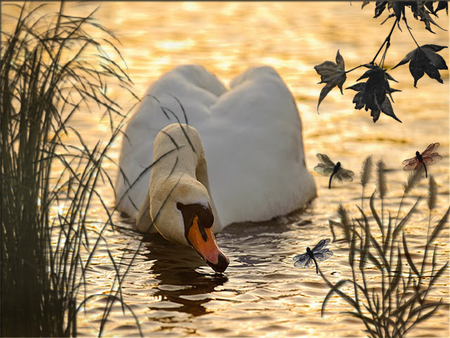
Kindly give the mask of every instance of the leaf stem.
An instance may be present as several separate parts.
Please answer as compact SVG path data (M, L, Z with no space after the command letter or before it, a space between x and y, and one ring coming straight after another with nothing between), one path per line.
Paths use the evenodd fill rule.
M405 17L403 17L403 19L405 22L406 28L407 26L408 31L410 34L415 43L420 50L420 46L419 45L415 39L412 33L410 28L407 23L407 21Z
M360 65L358 66L353 68L347 71L345 71L345 74L357 69L364 66L365 65Z
M381 46L373 59L370 64L374 64L375 61L381 51L385 45L386 44L387 44L385 53L383 54L386 54L388 47L389 49L390 44L390 40L395 27L398 22L398 19L396 19L392 27L390 32Z

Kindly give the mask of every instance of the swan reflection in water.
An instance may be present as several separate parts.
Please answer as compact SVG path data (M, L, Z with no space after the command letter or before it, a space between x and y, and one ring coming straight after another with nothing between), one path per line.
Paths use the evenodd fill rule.
M156 292L152 294L152 297L173 303L173 307L160 308L160 301L149 306L149 309L159 311L171 311L185 313L197 317L208 313L204 305L211 300L209 294L214 293L215 288L224 284L228 281L228 277L219 273L206 273L198 272L199 268L207 266L197 253L187 247L166 241L158 234L152 234L152 238L147 238L145 244L151 253L144 254L148 259L154 262L150 270L159 282ZM210 271L208 268L204 271ZM148 291L154 291L154 289Z

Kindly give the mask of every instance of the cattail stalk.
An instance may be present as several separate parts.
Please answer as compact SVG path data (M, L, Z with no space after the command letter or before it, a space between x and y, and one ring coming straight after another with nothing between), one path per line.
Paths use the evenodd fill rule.
M360 174L361 178L362 191L361 202L361 208L363 211L363 203L364 193L365 187L370 179L371 175L372 163L372 159L371 155L366 157L362 164L362 169Z

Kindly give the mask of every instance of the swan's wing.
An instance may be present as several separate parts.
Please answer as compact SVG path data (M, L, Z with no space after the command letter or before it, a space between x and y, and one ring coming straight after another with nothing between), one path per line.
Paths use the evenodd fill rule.
M317 158L323 163L327 166L330 166L334 168L335 164L335 163L331 161L327 155L318 153L317 155L316 153Z
M433 143L428 146L425 151L421 154L423 158L424 157L427 156L433 152L433 151L437 151L437 150L440 145L440 143L436 142L438 143Z
M195 126L204 121L210 114L209 107L217 101L217 96L223 94L226 90L222 83L213 75L201 66L188 65L178 67L166 73L153 84L144 96L139 106L127 125L122 142L119 164L120 169L117 177L115 190L116 194L116 203L119 209L134 218L138 218L138 211L142 204L148 191L151 169L151 165L153 161L153 144L158 132L169 124L181 122Z
M232 80L231 90L227 91L217 78L200 66L181 66L165 74L155 82L144 97L140 106L126 128L119 163L121 170L116 183L116 199L119 209L137 218L138 210L148 190L153 152L152 146L157 133L168 124L186 121L197 129L202 139L208 169L209 183L219 217L223 225L247 220L262 221L293 211L316 196L316 188L313 178L306 168L302 137L302 125L293 95L276 71L270 67L254 67ZM131 183L137 180L137 184L127 192Z
M277 215L286 214L297 209L316 195L315 183L305 164L305 157L302 138L302 125L294 98L285 83L273 68L265 66L249 69L232 81L230 90L224 95L210 108L215 120L206 128L197 128L202 136L208 167L211 189L218 211L219 217L224 225L248 220L261 221L270 219Z

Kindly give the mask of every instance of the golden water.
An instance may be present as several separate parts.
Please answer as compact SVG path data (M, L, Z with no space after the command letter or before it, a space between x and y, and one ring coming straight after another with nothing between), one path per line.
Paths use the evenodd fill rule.
M445 159L429 169L438 183L438 208L433 214L433 222L439 221L449 204L449 71L441 71L444 85L424 75L415 89L407 65L389 72L399 83L390 84L403 92L394 94L394 110L402 124L384 115L374 125L369 112L355 110L351 102L355 92L347 89L342 96L336 88L325 98L318 115L316 109L321 87L314 66L326 60L334 61L338 48L345 59L346 69L370 62L390 30L392 20L380 26L385 17L373 19L373 3L361 11L361 2L240 3L142 2L67 3L66 13L83 16L99 6L96 17L100 23L113 31L122 43L120 50L127 63L136 94L143 95L148 85L162 74L180 64L201 63L226 83L250 66L266 64L276 68L296 98L303 124L303 135L308 167L311 171L317 163L316 153L324 153L355 172L355 182L343 185L334 184L333 189L327 189L328 179L313 173L318 189L318 196L306 212L291 219L244 228L232 227L218 236L218 243L232 262L224 275L215 275L210 268L200 264L196 256L158 239L143 243L123 285L123 298L137 316L144 336L300 336L325 337L365 336L362 323L340 312L352 310L337 296L331 299L324 317L320 316L321 304L328 290L324 282L314 271L293 268L292 257L323 238L331 237L327 220L337 218L337 203L343 203L356 216L362 190L358 182L361 163L367 155L372 155L375 162L382 158L388 169L388 193L384 208L396 213L407 173L402 170L401 160L414 156L416 150L423 151L429 143L440 142L439 152ZM114 269L107 255L106 244L102 243L93 262L87 281L88 294L108 293L114 276ZM117 260L130 258L140 242L141 236L109 231L104 234L109 248ZM428 214L424 200L406 229L411 249L416 255L423 252ZM347 251L332 243L333 257L320 265L324 273L333 282L350 277ZM442 307L435 316L413 330L410 336L449 337L449 310ZM105 303L100 298L89 302L79 317L78 328L80 335L96 335ZM104 336L128 336L139 334L128 310L124 316L118 306L111 314ZM85 113L75 118L73 124L92 146L107 128L107 124L99 124L99 115ZM385 65L391 68L416 46L403 25L403 32L395 31ZM419 44L449 45L449 33L435 27L435 36L424 29L424 24L413 19L411 15L410 24ZM438 241L439 266L449 260L448 229ZM436 285L434 296L449 301L449 276L448 272ZM111 209L114 203L112 190L106 185L99 190ZM124 107L128 102L120 90L111 88L110 94ZM423 180L410 196L427 195L427 181ZM364 70L349 73L344 88L354 84ZM100 205L93 205L92 216L101 224L104 220ZM445 29L449 28L448 18L442 10L438 22ZM121 142L116 142L109 154L117 161ZM117 215L115 219L121 225L132 228L128 221ZM106 167L114 181L117 169L111 164ZM373 178L366 190L366 196L375 190ZM413 205L413 199L407 199L404 210ZM448 49L444 49L440 54L448 61Z

